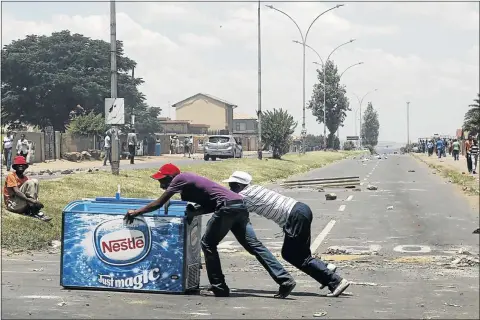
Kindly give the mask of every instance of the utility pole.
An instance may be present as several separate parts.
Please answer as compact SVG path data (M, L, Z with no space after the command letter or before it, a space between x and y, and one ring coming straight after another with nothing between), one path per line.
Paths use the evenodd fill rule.
M407 152L410 152L410 146L409 129L409 106L410 102L407 102Z
M110 49L111 59L111 98L116 99L117 97L117 81L116 48L116 14L115 1L110 1L110 31L111 35L110 39L111 51ZM120 155L119 148L120 150L120 143L118 134L118 130L117 126L112 126L112 140L111 144L112 150L112 159L111 166L112 174L119 175Z
M262 126L261 122L262 120L261 97L261 25L260 21L261 17L260 0L258 2L258 108L257 112L258 124L258 159L262 161L262 151L263 147L262 142Z

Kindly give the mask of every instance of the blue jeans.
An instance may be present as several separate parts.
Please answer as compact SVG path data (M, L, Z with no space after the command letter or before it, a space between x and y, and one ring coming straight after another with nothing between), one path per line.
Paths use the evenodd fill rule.
M6 167L7 167L7 171L10 171L12 163L12 148L5 148L4 151L4 155Z
M205 259L206 269L209 281L215 294L222 293L229 293L229 289L225 282L217 249L218 245L230 230L239 243L260 262L277 284L282 284L293 280L292 276L286 271L282 265L273 255L257 238L249 219L249 214L242 200L228 203L215 212L207 223L205 232L202 238L201 244Z
M313 218L312 210L304 203L298 202L293 208L284 227L285 236L282 251L282 256L285 260L304 272L323 285L326 285L332 292L343 279L335 273L329 270L324 262L318 259L312 257L310 249L311 235L311 225Z
M437 148L437 152L438 158L441 158L443 153L443 148Z

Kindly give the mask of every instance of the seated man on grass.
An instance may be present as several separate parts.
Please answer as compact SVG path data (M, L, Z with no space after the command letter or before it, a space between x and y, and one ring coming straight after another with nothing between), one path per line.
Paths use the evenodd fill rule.
M7 210L16 213L31 216L46 221L52 220L40 211L44 206L38 199L38 188L39 184L37 179L29 179L24 173L28 166L24 157L22 156L18 156L14 159L12 167L14 171L9 173L6 178L3 191L4 195L4 202Z
M224 182L228 183L230 188L233 192L238 193L244 197L245 204L249 212L253 212L275 222L283 229L285 236L281 252L283 259L310 276L321 284L321 289L327 286L330 291L327 295L329 297L337 297L341 295L350 284L346 279L341 277L335 273L336 267L330 264L326 264L319 259L313 258L310 251L311 231L311 225L313 218L312 210L305 204L258 185L251 185L252 178L250 174L240 171L236 171Z

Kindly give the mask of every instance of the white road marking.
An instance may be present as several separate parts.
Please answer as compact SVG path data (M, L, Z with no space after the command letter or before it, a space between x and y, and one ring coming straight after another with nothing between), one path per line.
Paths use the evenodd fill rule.
M347 201L351 201L353 197L353 195L349 195L346 200Z
M429 246L415 245L399 245L392 249L397 252L408 253L427 253L431 252L431 248ZM406 249L409 248L410 248L410 250Z
M18 298L29 299L60 299L64 300L59 296L55 296L43 295L28 295L26 296L21 296Z
M365 180L367 180L367 178L362 179Z
M360 185L361 186L365 183L361 182Z
M238 246L232 244L236 241L225 241L221 243L216 247L219 249L233 249L237 247Z
M337 222L334 220L330 220L330 221L324 228L320 233L312 244L310 248L312 254L315 253L318 248L328 234L331 230L335 224Z
M341 212L345 210L346 206L347 205L340 205L339 209L337 210Z

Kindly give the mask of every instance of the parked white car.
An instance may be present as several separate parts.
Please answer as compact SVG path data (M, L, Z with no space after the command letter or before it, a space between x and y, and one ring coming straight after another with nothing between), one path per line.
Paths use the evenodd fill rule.
M218 158L224 159L227 158L243 158L243 152L241 144L238 143L232 135L215 135L213 136L209 136L207 141L204 144L204 160L207 161L211 158L214 162Z

